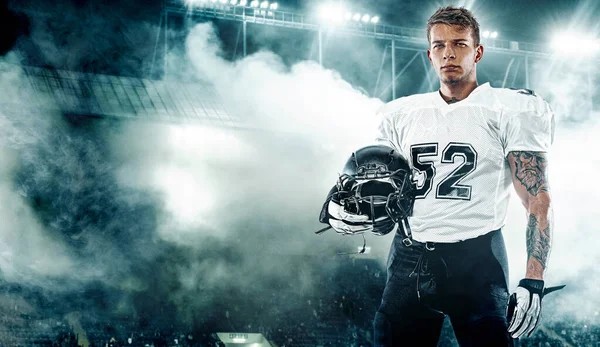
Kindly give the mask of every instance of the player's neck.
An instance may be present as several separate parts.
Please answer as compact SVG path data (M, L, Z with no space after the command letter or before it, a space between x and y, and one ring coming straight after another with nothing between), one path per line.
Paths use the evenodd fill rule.
M476 81L469 81L465 83L461 83L454 85L449 85L442 83L439 92L443 99L448 103L454 103L463 100L469 96L472 91L476 89L478 85Z

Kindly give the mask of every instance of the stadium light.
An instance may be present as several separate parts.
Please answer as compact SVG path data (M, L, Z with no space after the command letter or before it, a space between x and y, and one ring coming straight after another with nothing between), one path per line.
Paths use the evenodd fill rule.
M345 13L344 9L340 5L334 4L323 4L319 9L319 16L324 22L325 20L327 25L332 23L335 24L342 22L344 13Z
M278 3L271 3L269 7L271 11L272 10L274 11L278 9Z
M592 37L580 34L567 32L556 35L552 41L552 47L558 54L565 55L570 55L589 56L600 53L600 40Z
M218 345L231 346L239 344L243 344L243 346L254 347L266 347L271 345L268 341L262 334L256 333L246 333L224 332L217 332L216 334L221 343Z
M247 6L247 0L240 0L239 2L239 6Z
M496 39L498 36L499 35L497 31L492 31L486 30L482 32L481 35L483 38L487 38Z
M237 0L231 0L230 3L230 4L234 6L237 5Z
M253 0L252 2L251 0L250 6L256 8L259 6L259 1L257 0Z
M227 4L228 0L221 0L219 1L223 4Z
M321 20L325 21L325 24L339 24L345 20L348 21L352 20L356 22L371 23L378 23L380 19L379 16L372 16L368 14L364 13L357 12L353 12L345 8L339 3L325 3L319 7L318 15Z
M261 1L260 8L267 9L269 6L269 2L267 1L263 1L262 3Z
M335 10L331 4L323 4L319 9L319 15L321 18L328 19L332 16Z

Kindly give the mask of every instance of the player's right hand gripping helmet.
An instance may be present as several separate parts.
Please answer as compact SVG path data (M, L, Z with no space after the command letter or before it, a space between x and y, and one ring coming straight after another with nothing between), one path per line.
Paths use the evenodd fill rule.
M354 152L348 160L338 182L338 193L331 198L342 205L346 211L357 214L367 215L374 226L373 233L379 235L384 235L395 229L397 224L406 235L408 224L408 218L411 214L414 202L413 185L411 178L411 170L405 158L392 148L380 145L375 145L362 148Z

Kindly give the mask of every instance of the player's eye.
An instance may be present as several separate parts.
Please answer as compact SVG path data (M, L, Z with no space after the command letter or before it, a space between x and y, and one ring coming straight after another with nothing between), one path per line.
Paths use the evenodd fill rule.
M466 45L467 44L460 42L456 44L458 45L456 46L465 47Z

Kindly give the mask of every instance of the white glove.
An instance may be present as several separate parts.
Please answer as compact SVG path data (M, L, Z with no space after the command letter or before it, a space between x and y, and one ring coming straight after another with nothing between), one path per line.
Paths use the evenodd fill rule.
M529 338L537 326L540 320L542 298L549 293L564 288L564 285L544 289L544 281L540 280L524 278L520 281L519 285L509 299L507 310L507 320L509 324L508 331L513 338L518 338L526 334Z
M529 286L522 286L521 282L512 295L516 300L514 307L513 315L512 319L509 323L508 331L513 338L518 338L525 334L530 335L537 325L541 311L541 299L540 294L542 293L544 282L539 280L527 280L530 281L542 282L539 285L539 291L537 285L533 288ZM509 309L511 308L509 304Z
M329 225L338 233L346 235L355 235L373 231L373 224L366 215L359 215L346 211L343 206L332 200L328 203Z

